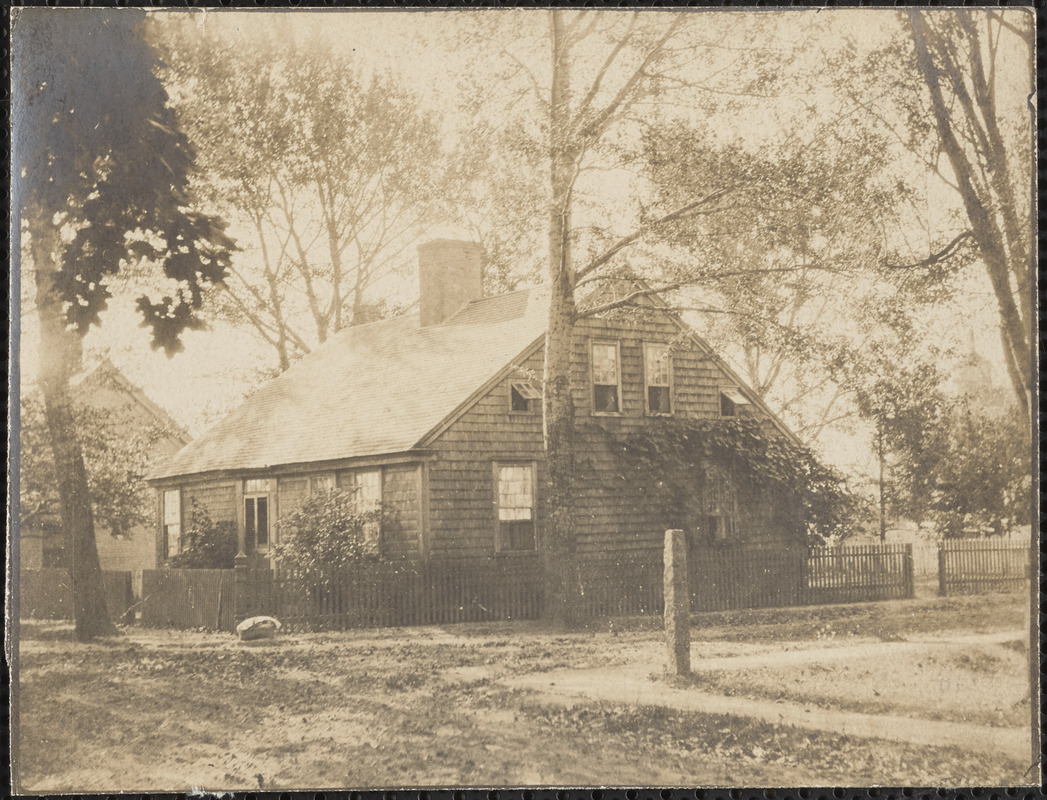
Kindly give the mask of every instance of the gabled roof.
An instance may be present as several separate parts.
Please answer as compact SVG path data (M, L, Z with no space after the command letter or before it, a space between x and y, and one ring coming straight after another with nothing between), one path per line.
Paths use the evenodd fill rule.
M87 397L90 404L92 394L99 391L114 390L127 396L145 412L152 416L153 420L167 432L172 440L184 445L193 440L184 426L174 420L168 412L149 398L141 388L133 384L106 356L93 371L74 377L70 384L75 388L79 388L81 396Z
M418 313L348 328L256 392L215 426L155 469L150 480L231 470L246 470L402 452L418 445L433 429L545 334L548 297L540 287L474 301L442 324L420 327Z
M400 453L425 446L515 363L520 363L542 341L547 327L548 295L545 286L473 301L440 325L420 326L418 313L348 328L257 391L215 426L170 458L158 464L148 479L157 480L212 473L238 472ZM786 436L799 441L765 404L695 332L670 313L677 325L734 381L745 398L761 409ZM658 296L646 300L655 307L669 310Z

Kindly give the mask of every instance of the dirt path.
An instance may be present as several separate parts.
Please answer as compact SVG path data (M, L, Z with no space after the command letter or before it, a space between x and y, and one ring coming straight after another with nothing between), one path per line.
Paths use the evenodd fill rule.
M649 661L583 670L559 670L509 679L510 686L535 690L543 700L568 706L584 699L744 717L854 737L882 739L918 745L947 745L980 752L991 750L1024 762L1032 748L1029 728L1000 727L888 714L874 714L822 708L810 703L728 696L694 687L674 688L656 677L661 664ZM1001 644L1025 638L1019 630L984 635L928 636L900 642L870 642L773 653L748 654L731 657L701 658L702 642L692 646L692 666L695 673L765 666L806 665L843 660L884 659L930 647Z
M1016 630L989 634L960 634L944 637L921 636L895 642L869 641L852 644L835 644L823 647L806 649L776 650L764 648L759 652L748 655L713 657L703 657L704 643L692 643L692 671L697 672L765 666L782 667L801 664L827 663L835 661L885 657L888 653L894 655L906 652L919 652L927 649L928 645L970 647L980 645L991 645L1017 641L1027 641L1028 632Z

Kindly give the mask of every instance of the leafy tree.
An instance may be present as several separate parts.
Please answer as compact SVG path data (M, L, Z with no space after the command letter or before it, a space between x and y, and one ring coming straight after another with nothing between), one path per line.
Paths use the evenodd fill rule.
M971 530L996 535L1008 532L1015 526L1029 524L1031 517L1032 493L1032 476L1029 470L1030 436L1022 414L1013 412L999 416L988 415L964 405L952 415L948 431L947 452L937 463L931 475L933 483L930 515L944 536L960 536Z
M1032 115L1027 100L1032 90L1032 14L1022 9L913 9L896 16L897 32L890 43L862 60L847 51L827 72L837 77L837 89L859 112L857 119L868 128L881 131L895 142L889 159L905 166L909 174L898 175L899 194L920 194L916 184L928 185L909 223L923 226L922 253L901 261L886 252L879 263L898 272L910 288L941 293L958 271L975 264L983 270L996 300L1005 365L1019 403L1028 413L1033 367L1031 342L1033 317L1032 278L1034 230L1032 206Z
M542 208L546 223L546 276L551 296L546 338L543 413L550 513L542 550L547 616L569 624L580 608L574 560L575 415L571 377L572 334L583 318L635 307L649 294L707 280L710 270L682 270L656 248L689 220L731 214L730 201L741 187L756 185L756 176L745 161L713 186L697 188L685 197L649 199L651 192L623 192L620 181L608 192L607 175L635 174L643 161L641 133L665 121L664 109L674 100L706 111L724 73L730 73L731 93L770 89L776 80L770 62L780 67L789 56L723 46L723 33L708 16L699 21L696 15L554 10L547 11L548 33L525 53L521 47L506 55L532 96L524 125L534 138L538 161L548 181ZM662 278L642 286L624 279L637 277L627 255L643 247L653 267L644 271ZM636 204L622 208L622 196L637 197ZM535 71L526 64L540 58L544 68ZM752 81L737 80L751 66ZM762 23L754 17L747 21L758 28Z
M942 377L935 366L927 364L893 364L882 362L881 374L871 384L857 389L857 404L860 413L875 424L876 448L880 464L879 490L880 496L880 536L885 539L888 497L895 512L919 523L926 519L930 511L933 497L934 473L941 460L948 457L948 429L951 404L941 390Z
M53 453L64 528L72 548L71 571L76 637L82 641L114 630L107 616L95 539L89 482L69 389L70 378L82 368L82 337L105 309L121 273L154 274L161 297L139 296L137 306L151 332L153 345L173 354L179 350L182 331L203 325L199 317L205 287L223 279L232 245L218 219L194 211L188 189L194 155L155 73L159 63L141 35L142 11L91 9L58 14L46 9L22 9L12 17L14 130L13 139L15 231L21 231L25 258L30 263L40 328L40 382ZM16 273L23 252L15 248Z
M280 520L280 544L275 547L274 555L281 565L304 571L321 571L325 568L349 566L377 556L376 548L367 535L368 530L380 521L381 509L366 511L359 510L355 491L341 490L329 490L312 494L296 512Z
M1031 210L1031 114L1009 131L1013 117L1004 115L998 104L997 73L1009 48L1024 48L1031 77L1032 14L963 10L944 15L908 11L916 65L926 82L939 148L949 161L970 227L958 236L973 238L998 302L1005 363L1020 404L1029 411L1032 385L1032 277L1034 230Z
M167 565L174 568L209 569L233 569L238 548L236 523L229 520L214 521L205 507L194 498L190 504L187 526L183 534L180 552L168 560Z
M870 277L868 266L884 250L883 228L890 223L891 191L884 183L880 161L869 153L857 160L849 143L833 125L820 125L808 134L754 150L734 143L716 145L705 124L674 122L650 131L645 140L644 165L662 205L678 205L703 192L725 192L716 211L680 220L657 239L671 257L656 276L660 284L674 289L673 307L700 315L705 338L736 362L750 386L780 412L800 434L814 439L826 426L850 414L847 390L833 379L833 363L848 358L869 331L899 322L882 317L886 306L896 315L912 304L902 292Z
M150 523L153 493L144 480L152 459L155 444L170 435L170 431L159 424L143 425L132 420L129 414L94 408L74 401L72 408L82 448L95 521L115 536L126 536L136 527ZM20 398L19 431L19 521L22 529L29 528L43 520L60 518L60 507L54 458L42 400L36 395L24 395Z
M184 113L189 137L199 153L200 191L225 217L242 222L252 246L236 259L216 301L221 315L251 327L275 352L280 370L345 326L371 320L376 309L366 299L367 288L414 258L414 246L435 218L440 151L437 124L413 96L388 74L365 75L353 60L332 48L331 40L315 37L298 42L289 35L251 31L249 40L240 37L218 18L199 29L194 21L183 29L165 25L162 41L168 65L163 76L177 93L177 107Z

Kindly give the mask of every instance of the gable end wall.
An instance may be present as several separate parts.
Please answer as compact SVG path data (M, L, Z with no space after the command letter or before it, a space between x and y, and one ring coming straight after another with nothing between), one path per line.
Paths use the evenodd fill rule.
M583 430L594 423L616 437L640 430L653 420L644 410L643 342L662 342L672 345L673 416L705 419L720 417L719 389L737 386L698 345L667 316L655 313L645 320L632 322L592 319L579 323L573 343L573 379L579 435L577 457L579 508L578 549L583 552L601 553L660 548L666 522L652 517L634 479L624 474L605 437ZM548 513L542 502L547 477L544 469L541 413L509 413L509 383L517 380L542 378L543 358L541 350L483 396L432 443L435 459L428 465L431 554L437 557L477 557L495 554L496 511L493 461L535 462L538 466L538 533ZM618 415L592 415L589 345L593 338L619 342L622 414ZM766 493L747 494L739 499L739 525L751 532L750 539L755 544L790 538L790 523L776 518L773 499Z

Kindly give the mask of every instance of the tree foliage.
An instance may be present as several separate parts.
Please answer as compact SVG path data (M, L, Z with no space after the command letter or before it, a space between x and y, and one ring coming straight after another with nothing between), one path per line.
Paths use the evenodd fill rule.
M355 490L328 490L312 494L296 511L280 520L280 544L275 548L274 555L280 564L302 571L321 571L325 568L350 566L378 556L374 542L367 537L368 528L379 523L382 510L361 511L358 506Z
M216 304L223 316L249 326L274 350L281 370L346 325L370 321L376 309L365 296L372 284L414 260L413 247L434 219L441 153L437 126L431 114L391 74L365 74L360 66L320 36L298 41L291 35L252 32L249 43L215 19L200 30L194 25L165 32L157 41L164 47L168 64L163 76L178 93L178 108L185 113L188 135L198 151L202 178L197 186L213 207L240 223L251 246L233 265Z
M948 427L945 451L933 470L930 515L942 535L949 537L967 535L998 535L1030 523L1032 503L1032 476L1029 470L1031 444L1028 429L1021 414L1016 413L1000 416L990 415L962 405L952 416Z
M173 568L204 569L233 569L238 548L236 522L229 520L214 521L205 507L193 497L188 510L187 524L181 538L179 553L169 558L166 564Z
M1032 91L1032 14L1022 9L912 9L892 20L899 27L889 43L861 59L849 50L829 67L837 90L855 111L848 122L883 132L893 143L888 161L902 165L897 181L899 202L911 198L907 254L886 249L877 263L910 291L925 292L931 301L945 293L957 275L975 265L987 279L996 303L1006 369L1019 404L1028 411L1033 370L1031 336L1034 309L1032 296L1033 220L1032 205L1032 113L1027 101Z
M125 9L72 11L59 14L43 8L20 9L12 16L13 200L17 230L29 252L19 254L25 274L33 274L40 333L40 382L53 452L64 527L71 546L71 570L76 636L82 641L113 630L108 620L94 535L90 489L69 390L70 378L82 369L82 338L90 326L99 323L115 283L132 273L153 290L137 297L137 308L152 335L152 344L171 355L181 349L180 334L199 326L205 288L223 280L233 246L220 219L198 212L189 193L194 154L156 74L160 64L140 33L145 12Z
M153 522L153 493L144 479L153 458L155 444L171 435L171 430L159 424L143 424L132 419L129 413L75 403L73 413L80 436L96 524L115 536L128 536L136 528ZM23 529L31 528L43 520L60 519L61 509L55 465L42 399L34 394L20 397L19 457L20 489L19 520Z
M195 154L170 105L165 87L153 74L160 64L140 33L145 14L128 10L93 12L89 20L74 14L54 14L41 9L23 9L13 20L14 100L17 121L13 135L16 198L29 236L42 236L44 225L64 232L53 259L32 266L48 276L47 288L62 305L64 320L81 335L98 323L112 295L111 285L120 271L149 265L158 267L162 296L141 295L136 302L156 346L170 353L180 350L179 336L184 329L199 327L203 288L224 279L234 243L224 235L225 224L216 217L202 214L193 208L189 185Z

